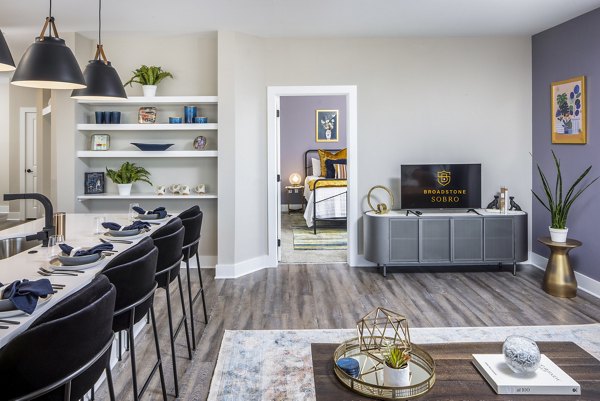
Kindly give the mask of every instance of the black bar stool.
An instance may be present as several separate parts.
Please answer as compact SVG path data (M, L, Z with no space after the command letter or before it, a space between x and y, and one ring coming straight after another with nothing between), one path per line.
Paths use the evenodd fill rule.
M179 333L182 327L184 327L186 337L189 359L192 360L192 354L188 329L184 298L180 275L180 269L182 258L182 249L185 230L180 219L175 217L151 234L154 244L158 249L158 261L156 267L156 279L159 288L164 289L166 293L167 307L169 328L175 389L175 397L179 397L179 392L176 359L175 348L175 339ZM179 290L182 310L182 319L178 322L175 332L173 328L173 322L170 291L168 286L177 278Z
M185 228L185 234L183 248L183 257L186 265L188 293L193 348L195 349L196 345L195 332L195 324L193 312L193 305L201 295L205 323L208 323L208 318L202 277L199 258L198 247L201 236L201 230L203 218L203 213L197 205L196 205L184 211L178 216L182 221L182 223ZM189 261L192 256L196 257L198 275L200 288L192 298L190 266Z
M112 329L112 314L114 310L116 291L107 278L100 275L87 286L63 300L35 321L27 330L0 349L0 380L3 384L0 398L7 400L35 400L54 401L77 400L81 398L92 388L106 370L110 399L115 400L112 378L109 364L112 344L114 337Z
M117 290L117 294L112 323L112 328L115 332L127 330L128 334L129 348L131 355L132 381L135 401L139 400L147 388L151 379L158 369L160 378L163 400L167 401L167 397L156 323L153 301L157 284L155 278L155 274L158 255L158 251L150 238L144 238L139 243L119 254L107 264L103 272L115 286ZM149 376L143 384L142 389L138 393L138 388L134 338L133 331L134 324L141 320L150 311L157 359Z

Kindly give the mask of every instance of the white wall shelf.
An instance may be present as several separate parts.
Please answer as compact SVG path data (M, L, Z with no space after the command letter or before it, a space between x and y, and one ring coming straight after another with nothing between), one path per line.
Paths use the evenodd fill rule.
M151 193L146 193L132 194L127 196L123 196L112 193L105 193L103 194L94 194L77 196L77 201L96 200L116 200L123 199L121 200L134 199L151 199L174 200L199 199L217 199L217 195L208 193L206 194L174 195L173 194L159 195Z
M156 96L154 97L130 97L127 99L117 101L113 100L100 101L96 100L79 100L78 104L99 105L113 105L117 106L132 105L155 105L166 104L177 105L200 104L218 104L218 96Z
M130 151L77 151L77 157L80 158L214 158L218 157L218 151L205 150L205 151L196 150L188 151L137 151L134 150Z
M204 124L77 124L77 129L80 131L189 131L212 130L218 130L218 123L206 123Z

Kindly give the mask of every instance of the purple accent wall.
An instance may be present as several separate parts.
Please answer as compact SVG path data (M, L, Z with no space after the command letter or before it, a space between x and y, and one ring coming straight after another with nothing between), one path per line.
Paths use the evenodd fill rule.
M346 132L345 128L346 110L346 96L286 96L280 98L280 154L282 185L282 202L286 202L285 186L290 185L289 176L294 172L301 174L304 181L304 151L311 149L342 149L346 147ZM316 110L326 110L339 110L338 142L316 142L315 134Z
M600 36L600 8L535 35L532 38L532 102L533 156L553 184L554 180L552 157L550 151L554 150L560 160L565 182L570 185L584 169L591 164L593 168L588 177L592 178L600 175L600 133L596 128L600 127L600 83L600 54L598 43ZM551 142L550 82L568 79L580 75L586 75L587 103L587 120L588 140L586 145L554 145ZM571 262L576 271L596 280L600 280L600 248L598 238L600 231L600 182L596 182L575 202L568 219L569 237L583 241L583 246L571 252ZM533 198L532 223L532 252L548 257L547 248L536 241L538 237L548 235L549 213L541 206L537 200ZM533 163L533 190L543 192L535 163Z

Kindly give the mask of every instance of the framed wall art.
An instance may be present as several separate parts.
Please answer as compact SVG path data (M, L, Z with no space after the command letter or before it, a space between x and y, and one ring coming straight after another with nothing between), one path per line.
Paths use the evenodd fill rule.
M85 172L84 194L100 194L105 192L105 176L104 172Z
M586 107L585 76L580 76L563 81L553 82L551 86L552 143L557 144L586 144L587 140L587 131L586 122L587 112Z
M338 118L339 110L316 110L316 142L339 142L338 129Z

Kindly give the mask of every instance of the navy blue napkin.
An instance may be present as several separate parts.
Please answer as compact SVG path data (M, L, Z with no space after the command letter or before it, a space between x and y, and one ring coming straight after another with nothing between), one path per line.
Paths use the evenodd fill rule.
M86 256L95 254L100 253L104 251L109 251L113 250L113 244L107 243L103 243L87 249L80 249L76 251L74 255L70 255L73 249L74 248L66 244L62 243L63 244L59 244L60 249L62 250L65 255L78 257L79 256Z
M2 297L4 299L9 299L14 305L18 309L30 315L36 308L39 297L45 297L54 292L51 283L48 279L42 279L34 281L24 280L17 280L7 286L3 292Z
M145 229L150 227L150 224L146 222L142 221L135 221L134 223L128 226L122 227L119 224L111 222L106 222L102 223L102 226L107 229L112 230L119 231L130 230L141 229Z
M154 214L158 215L157 219L162 219L166 217L167 216L167 212L165 208L166 207L159 207L153 210L149 211L145 211L143 208L135 206L132 209L141 215L150 215Z

